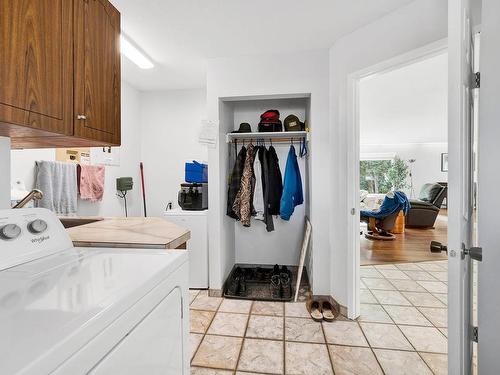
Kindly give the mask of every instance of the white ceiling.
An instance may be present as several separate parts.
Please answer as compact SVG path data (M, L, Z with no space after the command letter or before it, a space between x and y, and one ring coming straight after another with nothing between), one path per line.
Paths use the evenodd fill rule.
M447 142L447 77L448 73L447 52L437 56L379 75L372 76L361 81L360 86L360 132L361 144L392 144L415 143L442 143Z
M137 88L144 90L175 89L201 87L205 86L205 67L207 58L226 57L256 54L297 51L301 53L306 50L328 48L340 37L391 12L414 0L250 0L111 0L122 14L122 30L132 41L150 56L157 66L149 71L141 70L125 58L123 60L122 77Z

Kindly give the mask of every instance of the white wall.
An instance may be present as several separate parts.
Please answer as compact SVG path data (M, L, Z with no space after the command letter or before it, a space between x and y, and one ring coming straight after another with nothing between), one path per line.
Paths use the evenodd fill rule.
M311 187L310 212L313 229L312 243L313 255L312 286L315 294L329 294L330 288L329 228L330 200L331 195L329 187L325 180L330 172L330 148L329 144L330 134L328 104L328 50L318 50L300 54L294 53L234 58L225 58L209 60L207 70L207 97L208 119L218 121L220 108L225 105L218 102L221 97L269 95L299 93L311 93L310 119L311 133ZM212 167L209 197L210 202L209 223L209 235L211 288L220 289L225 277L234 263L234 249L230 245L235 234L228 229L233 225L232 220L225 215L227 166L227 149L225 145L218 144L215 148L209 149L209 163ZM224 142L224 135L229 129L220 127L220 139Z
M412 168L414 192L414 198L418 197L420 190L424 183L443 182L447 182L447 172L441 172L441 153L447 153L447 143L428 143L426 144L409 144L377 145L361 145L360 149L361 155L382 153L383 154L393 154L406 161L410 159L415 159ZM404 189L410 198L410 189ZM408 178L408 183L411 181Z
M330 272L332 276L330 292L343 305L347 306L350 298L348 285L351 281L348 278L352 268L347 251L347 227L350 209L347 202L347 183L343 176L347 175L347 139L347 89L348 75L441 39L447 37L447 0L418 0L338 40L330 50L330 112L332 116L332 127L330 146L333 151L331 156L330 173L331 194L336 198L330 208L332 219L330 225L332 252Z
M79 200L77 214L81 216L124 216L123 200L116 197L116 177L133 177L135 185L133 190L127 194L128 210L130 216L142 216L142 202L140 194L139 175L140 147L140 129L139 92L122 80L122 144L120 150L120 166L106 166L105 179L105 190L102 202L95 203ZM34 185L34 163L38 160L55 160L55 149L36 149L32 150L11 150L11 180L20 178L24 181L28 190L32 189Z
M198 142L198 136L201 120L206 118L206 89L194 89L190 90L175 90L156 92L142 92L141 97L141 119L140 117L142 160L144 162L148 215L157 216L162 215L168 202L172 202L177 207L177 194L184 179L185 162L194 160L207 161L207 147Z
M4 177L5 175L9 176L11 167L10 162L10 139L5 137L0 137L0 172ZM5 209L10 208L10 182L8 178L0 178L0 209Z

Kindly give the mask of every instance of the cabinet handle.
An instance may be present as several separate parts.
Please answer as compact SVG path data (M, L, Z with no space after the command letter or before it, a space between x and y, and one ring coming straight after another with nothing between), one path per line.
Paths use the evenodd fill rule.
M86 116L82 114L78 114L77 117L78 120L86 120L87 118Z

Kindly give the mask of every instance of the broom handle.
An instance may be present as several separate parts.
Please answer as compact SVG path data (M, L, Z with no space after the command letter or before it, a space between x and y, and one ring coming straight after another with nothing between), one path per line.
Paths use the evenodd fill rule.
M147 217L146 200L145 186L144 179L144 169L143 164L144 163L140 162L141 181L143 200L144 212L144 216Z

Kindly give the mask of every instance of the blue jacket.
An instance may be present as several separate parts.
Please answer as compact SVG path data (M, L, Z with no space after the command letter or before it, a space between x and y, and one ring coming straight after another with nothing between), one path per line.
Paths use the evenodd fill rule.
M301 175L294 146L292 145L289 151L284 176L283 191L280 204L280 217L284 220L289 220L294 211L295 207L303 203L303 195Z
M409 201L407 197L403 192L399 191L395 191L393 199L386 195L382 204L378 210L370 211L361 210L361 216L373 217L377 219L382 219L396 212L402 210L406 216L410 207Z

